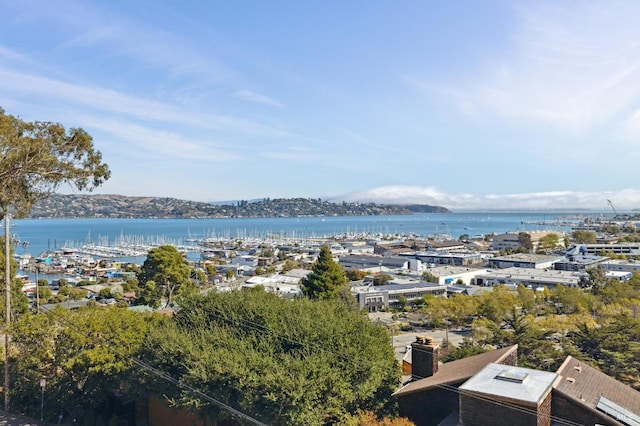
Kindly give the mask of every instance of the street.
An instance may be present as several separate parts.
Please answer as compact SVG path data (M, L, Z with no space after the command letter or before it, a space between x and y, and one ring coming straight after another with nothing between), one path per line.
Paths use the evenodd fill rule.
M434 329L432 330L426 330L406 332L402 332L392 335L394 352L397 359L401 360L404 356L406 352L405 347L415 341L417 335L433 338L434 342L442 345L442 342L448 337L449 342L456 346L462 342L464 336L470 334L469 332L464 332L457 330L451 330L447 331L443 329Z

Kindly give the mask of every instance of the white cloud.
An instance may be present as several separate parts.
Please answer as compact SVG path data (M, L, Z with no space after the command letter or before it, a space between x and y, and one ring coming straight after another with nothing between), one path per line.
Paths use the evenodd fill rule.
M281 103L265 95L247 90L240 90L234 94L239 98L252 102L277 107L284 107Z
M449 194L441 191L434 187L408 186L384 186L360 192L347 194L333 198L338 200L399 204L425 204L442 206L454 210L479 209L506 209L510 210L543 209L610 209L606 200L611 200L615 207L621 211L640 208L640 190L634 189L627 189L619 191L591 192L558 191L512 194L488 194L484 195L464 194Z
M233 153L230 149L208 141L189 139L175 132L149 128L123 120L97 119L88 116L80 119L86 126L102 131L130 144L128 148L134 148L138 152L142 152L151 157L154 153L162 158L181 159L216 162L242 159L240 155Z
M519 119L556 125L577 132L586 132L603 123L615 122L640 96L640 31L634 20L640 12L640 2L610 4L602 2L580 3L579 8L573 2L526 2L516 12L515 32L511 37L508 49L500 53L489 53L485 64L478 69L472 69L473 77L469 76L470 83L461 83L452 88L432 89L433 84L414 79L404 80L420 90L436 91L448 97L464 111L494 115L509 119Z

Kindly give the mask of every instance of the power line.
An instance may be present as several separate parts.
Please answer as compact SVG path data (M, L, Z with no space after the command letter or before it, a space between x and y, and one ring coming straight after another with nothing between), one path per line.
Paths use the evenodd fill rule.
M472 398L474 398L500 406L535 416L539 414L536 410L514 404L501 401L485 396L479 395L475 393L471 393L463 392L457 387L445 384L437 384L436 387ZM550 415L550 419L561 424L569 426L581 426L583 425L557 416ZM423 379L426 377L416 376L419 379Z

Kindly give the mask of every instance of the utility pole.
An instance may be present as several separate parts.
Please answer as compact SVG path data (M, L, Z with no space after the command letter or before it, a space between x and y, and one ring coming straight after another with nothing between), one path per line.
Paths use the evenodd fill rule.
M5 412L9 412L10 406L9 391L10 393L9 368L9 355L11 316L10 291L11 289L10 276L11 278L10 269L11 260L10 255L9 223L10 215L8 211L7 211L4 218L5 224L5 303L6 313L5 317L6 321L5 334L5 366L4 389L4 408Z
M40 306L39 293L38 274L38 268L36 264L35 272L36 290L36 314L39 313L39 304Z

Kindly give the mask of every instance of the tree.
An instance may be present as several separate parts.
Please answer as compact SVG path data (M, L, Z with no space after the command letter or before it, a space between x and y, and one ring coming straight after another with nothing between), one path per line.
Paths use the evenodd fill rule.
M153 301L160 297L166 297L166 306L170 306L173 300L173 296L181 291L184 287L193 286L190 280L190 268L176 247L169 245L164 245L150 250L138 276L138 280L143 286L143 293L145 292L144 288L149 282L153 281L153 288L146 288L148 297Z
M550 233L542 237L541 237L539 241L538 252L546 252L551 251L557 249L560 243L560 235L555 233Z
M520 247L522 247L528 252L532 251L533 246L531 236L529 233L525 232L519 232L518 235L518 240Z
M347 278L351 281L359 281L364 279L368 274L366 271L359 270L355 269L351 269L351 270L346 271Z
M439 282L439 278L429 271L426 271L422 273L422 279L427 282L433 283L437 283Z
M376 286L380 286L387 285L389 281L393 279L392 275L381 273L377 274L373 277L373 284Z
M117 396L124 399L134 398L144 391L142 373L131 362L132 358L138 355L149 330L166 320L165 316L135 313L131 311L99 308L83 308L73 311L57 308L47 314L24 316L16 322L13 340L15 352L12 356L13 375L16 379L13 400L16 408L35 417L40 411L40 390L38 386L40 377L46 377L47 408L45 412L55 416L57 422L57 414L64 411L76 419L82 419L86 413L93 413L104 401Z
M577 244L591 244L596 243L596 236L595 232L590 231L586 230L576 230L572 232L572 240Z
M330 249L327 245L323 245L317 260L313 265L312 272L302 279L301 284L302 290L304 295L312 299L333 299L337 297L341 288L349 284L343 268L333 260Z
M17 264L14 260L12 248L10 246L9 257L10 261L9 263L10 271L9 276L11 277L10 282L10 299L12 300L11 309L11 317L15 318L20 315L28 312L28 299L22 291L23 284L21 280L15 277L15 272L18 268ZM0 270L5 271L6 266L4 250L0 255ZM0 311L0 317L2 320L6 320L6 311ZM6 291L6 286L2 285L0 289L0 294L4 294ZM0 245L4 248L4 238L0 238Z
M62 185L67 184L79 190L92 190L110 177L110 172L107 165L103 163L101 153L94 149L91 136L81 128L73 128L67 131L61 124L41 121L27 122L17 117L5 114L0 107L0 150L2 154L0 161L0 179L2 183L0 190L0 214L4 217L11 207L15 216L20 217L28 213L35 202L45 199Z
M284 264L282 268L283 273L284 272L287 272L292 270L298 267L297 263L295 260L291 259L287 259Z
M313 300L306 298L287 300L260 288L219 293L211 292L206 295L194 295L181 300L181 309L170 322L150 332L143 360L162 368L163 372L203 393L268 424L322 425L335 424L358 409L374 411L380 417L393 414L391 393L396 389L400 375L400 368L393 354L388 332L382 325L373 323L361 313L333 300ZM221 421L225 416L214 404L200 399L192 393L164 384L159 384L155 391L166 396L173 405L192 408L202 415Z
M348 415L344 420L340 422L339 426L414 426L415 424L407 418L402 417L392 418L386 417L379 419L374 412L358 410L355 415Z
M27 122L17 117L5 114L4 110L0 107L0 182L0 215L5 221L5 256L8 257L9 249L8 233L10 212L17 217L25 216L30 210L35 202L46 199L62 185L67 185L78 190L92 190L110 177L109 167L102 161L101 153L94 149L91 136L80 128L73 128L68 131L58 123L36 121ZM11 326L10 268L5 268L5 359L9 358ZM5 366L4 390L5 410L9 410L10 390L8 362Z

